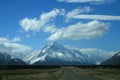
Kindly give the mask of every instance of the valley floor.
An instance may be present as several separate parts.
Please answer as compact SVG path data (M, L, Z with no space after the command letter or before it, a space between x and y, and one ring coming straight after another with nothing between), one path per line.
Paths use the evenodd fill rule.
M120 68L110 68L112 67L108 68L110 67L105 68L101 67L95 67L97 68L93 67L94 68L90 67L68 67L70 66L66 67L53 68L33 69L0 69L0 80L119 80L120 78Z
M72 69L75 74L79 76L83 76L86 77L84 76L89 77L99 78L101 80L119 80L120 78L120 68L108 67L104 68L102 67L98 67L94 68L96 67L92 68L93 67L89 68L83 68L75 67ZM93 79L87 79L90 80L95 80ZM84 79L83 78L83 80L84 80Z
M0 70L0 80L58 80L63 73L62 69L60 68L55 68L53 69L16 69L4 70Z

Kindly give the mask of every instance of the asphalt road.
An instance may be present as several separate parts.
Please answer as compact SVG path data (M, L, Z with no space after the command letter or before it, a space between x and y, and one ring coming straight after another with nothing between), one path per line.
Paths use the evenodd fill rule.
M59 80L103 80L101 79L100 79L92 77L87 77L75 75L69 67L64 67L64 73Z

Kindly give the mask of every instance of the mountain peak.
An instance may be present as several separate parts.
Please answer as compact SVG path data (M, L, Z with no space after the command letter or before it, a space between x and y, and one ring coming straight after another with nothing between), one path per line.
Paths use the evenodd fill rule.
M67 49L63 46L54 41L55 42L50 42L45 46L41 49L41 53L42 51L43 53L47 51L55 51L53 50L58 51L62 51Z
M55 49L53 50L57 49L58 51L58 49L63 50L65 49L65 47L59 44L55 41L49 43L43 48L46 49Z
M49 42L47 46L60 45L55 41L51 41L53 42Z

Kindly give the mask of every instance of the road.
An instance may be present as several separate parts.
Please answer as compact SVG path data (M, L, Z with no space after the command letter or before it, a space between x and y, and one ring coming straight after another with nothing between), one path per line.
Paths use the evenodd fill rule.
M91 77L87 77L75 75L69 67L64 67L64 73L60 79L58 80L103 80L101 79Z

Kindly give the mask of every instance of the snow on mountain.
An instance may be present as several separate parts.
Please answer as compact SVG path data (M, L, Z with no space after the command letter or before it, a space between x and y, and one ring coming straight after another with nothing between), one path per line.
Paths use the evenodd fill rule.
M11 56L9 54L5 53L0 53L0 64L5 63L9 60L10 60Z
M1 39L0 44L0 64L9 65L23 65L21 64L25 65L26 63L23 61L25 60L27 55L31 53L31 51L32 51L30 47L17 43L11 42L5 39L5 40L2 41Z
M103 65L120 65L120 51L116 53L112 56L112 57L105 61L100 64Z
M88 55L89 57L88 56L89 60L91 60L93 63L98 64L99 64L104 61L108 59L115 54L113 53L115 52L110 52L104 51L100 49L92 48L87 48L85 49L80 49L80 51L84 54Z
M14 43L10 43L6 42L4 43L0 43L0 59L1 63L3 61L8 61L6 62L10 61L10 64L12 64L11 62L17 63L16 64L20 62L21 63L23 61L27 62L29 64L46 64L50 65L48 64L57 65L86 65L95 64L99 64L104 61L111 57L112 55L113 57L113 52L109 52L94 48L78 49L80 48L72 48L64 46L61 45L56 42L53 42L49 43L45 46L39 50L37 50L31 53L31 49L29 47L22 45Z
M79 64L77 65L81 64L85 65L94 64L100 64L101 62L106 60L112 56L112 52L106 52L102 50L98 49L90 48L86 49L70 48L63 46L55 42L52 42L50 43L41 49L34 52L32 52L32 54L28 56L27 57L27 61L31 64L44 64L44 63L48 64L46 63L53 64L51 63L56 64Z
M115 56L120 57L120 51L118 52L113 56Z
M18 58L24 60L29 53L31 53L31 51L32 51L30 47L16 43L4 42L0 42L0 53L8 53L10 56L14 58Z
M9 54L5 53L0 53L0 65L26 65L26 63L20 59L11 57Z
M40 62L50 62L50 61L55 64L59 63L63 64L64 62L67 63L68 63L68 62L72 64L74 62L80 62L80 63L84 60L80 58L82 56L77 55L82 53L78 52L80 53L76 52L75 54L75 51L73 52L63 46L58 44L59 43L53 42L52 42L50 43L41 49L37 51L34 52L30 55L28 60L30 64L32 64Z
M70 46L64 46L67 48L73 50L71 51L75 51L75 50L82 53L82 54L87 56L87 60L88 60L94 64L97 64L98 65L102 62L108 59L114 55L114 52L110 52L99 49L95 48L74 48ZM79 55L78 54L78 56L79 56ZM83 56L83 58L84 58L84 57Z

